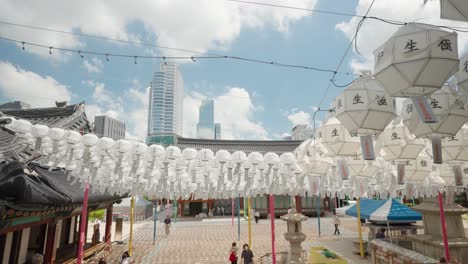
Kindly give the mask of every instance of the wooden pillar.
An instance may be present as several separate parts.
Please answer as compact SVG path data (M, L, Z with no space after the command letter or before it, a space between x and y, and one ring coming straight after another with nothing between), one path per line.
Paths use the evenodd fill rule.
M9 263L10 256L11 252L11 249L13 237L13 232L9 232L4 236L6 236L5 247L3 250L4 250L3 255L2 263Z
M74 242L74 238L76 229L76 217L74 216L73 215L70 219L70 227L68 239L68 244L72 244Z
M22 230L21 237L20 247L18 261L20 263L25 263L26 261L28 246L30 234L30 229L32 228L26 228Z
M111 230L112 220L113 210L113 206L112 204L107 208L106 213L106 218L105 235L105 241L110 247L111 241Z
M296 207L296 211L299 213L302 213L302 209L301 198L299 195L296 195L295 198Z
M56 223L52 222L48 224L48 229L46 239L44 262L46 264L50 264L54 263L55 259L54 258L54 244L56 228Z
M88 212L86 215L85 233L84 234L84 245L86 245L88 232L89 218L89 209Z

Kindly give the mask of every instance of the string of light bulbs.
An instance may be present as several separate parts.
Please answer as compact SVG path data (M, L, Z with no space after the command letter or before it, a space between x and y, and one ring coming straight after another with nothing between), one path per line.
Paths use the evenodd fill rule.
M137 64L139 59L161 59L165 62L168 60L191 60L195 62L200 59L225 59L236 60L282 67L299 69L310 70L320 72L328 72L336 74L351 75L358 75L350 72L339 72L329 69L321 68L310 66L290 64L272 61L267 61L258 59L228 55L206 56L155 56L141 55L125 54L93 51L87 50L81 50L66 48L52 46L19 40L0 36L0 40L16 43L21 45L22 50L25 50L27 46L31 46L48 49L50 55L52 55L54 50L78 54L83 60L85 55L95 55L104 57L108 63L112 57L129 58L134 60L134 64Z

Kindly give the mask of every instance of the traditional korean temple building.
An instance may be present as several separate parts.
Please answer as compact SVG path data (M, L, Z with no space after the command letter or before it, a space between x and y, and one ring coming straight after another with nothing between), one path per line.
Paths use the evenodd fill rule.
M49 170L34 163L36 157L32 156L32 151L16 137L14 133L0 125L0 249L0 262L5 263L25 263L35 254L41 254L44 258L44 263L66 263L75 259L78 244L79 222L84 221L88 222L88 219L80 219L83 199L83 185L69 178L66 171L62 169ZM83 134L91 132L91 126L85 114L84 102L78 104L70 105L58 102L56 107L28 109L0 110L5 115L28 120L34 124L42 124L54 127L78 131ZM100 234L105 238L103 242L96 244L89 241L85 246L85 257L90 254L105 247L110 241L113 203L118 202L123 198L95 191L90 186L88 212L100 209L107 209L107 214L105 234Z
M219 150L226 150L232 153L236 151L242 151L248 154L252 152L257 152L264 154L268 152L272 152L280 155L287 152L292 152L304 141L300 140L222 140L206 139L186 138L174 135L167 145L175 145L181 149L192 148L199 150L204 149L209 149L215 152ZM214 215L223 214L224 208L224 215L230 215L232 212L232 201L227 199L219 200L212 199L204 200L197 199L196 195L187 200L178 200L178 216L194 216L200 213L209 214L210 210ZM303 214L312 216L317 214L317 202L321 211L324 207L329 210L333 206L328 198L318 200L312 197L300 197L295 197L297 210ZM260 212L261 217L267 217L269 207L267 195L251 197L251 207ZM286 214L290 204L290 196L286 195L277 195L275 198L275 217ZM240 209L246 212L247 203L246 198L240 198ZM234 204L234 212L236 213L236 201Z

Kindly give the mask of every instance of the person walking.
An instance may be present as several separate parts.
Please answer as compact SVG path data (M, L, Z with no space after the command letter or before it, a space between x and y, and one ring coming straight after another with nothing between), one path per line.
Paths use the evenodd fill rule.
M225 209L223 205L221 208L222 216L226 215L225 214Z
M335 213L333 217L333 221L335 228L334 235L340 235L339 224L340 226L340 220L338 215L335 211Z
M165 231L167 237L170 233L171 224L171 220L169 216L170 215L166 215L166 219L164 220L165 226Z
M233 242L231 248L229 252L229 260L231 263L232 264L237 264L238 256L238 248L235 242Z
M249 245L248 244L244 244L243 246L243 250L241 256L241 261L243 258L243 263L240 264L253 264L253 258L254 256L252 250L249 249Z
M129 251L125 251L122 256L121 263L122 264L130 264L135 263L135 260L131 258L128 252Z
M255 210L254 211L254 216L256 224L258 224L259 218L260 218L260 214L259 211Z

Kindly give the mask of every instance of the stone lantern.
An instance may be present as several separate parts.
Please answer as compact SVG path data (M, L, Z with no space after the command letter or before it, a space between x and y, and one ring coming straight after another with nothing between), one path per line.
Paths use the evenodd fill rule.
M302 221L307 220L307 217L296 211L296 207L295 200L291 198L291 208L288 214L281 216L281 219L287 222L287 231L284 235L285 239L290 243L290 247L286 263L289 264L305 264L307 263L303 253L303 249L301 243L306 240L306 235L302 231Z
M398 97L411 97L429 94L440 89L447 80L451 76L458 70L459 63L457 41L457 34L454 32L449 32L442 30L438 27L430 25L418 23L408 23L400 28L388 41L374 51L375 64L374 67L374 77L381 82L384 88L391 96Z

